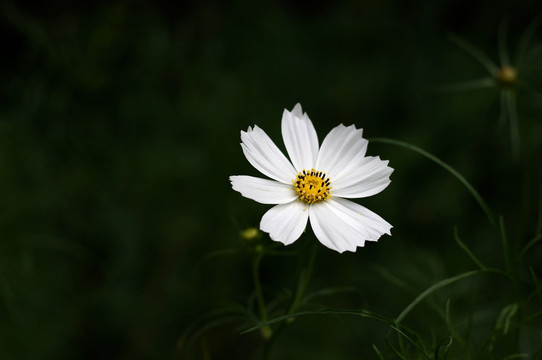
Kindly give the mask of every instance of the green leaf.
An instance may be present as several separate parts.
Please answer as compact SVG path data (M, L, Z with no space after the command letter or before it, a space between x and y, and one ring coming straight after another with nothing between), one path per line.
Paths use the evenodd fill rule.
M505 89L501 91L501 101L506 112L506 114L509 120L510 131L512 150L514 156L518 157L520 150L520 142L519 123L516 102L515 91L509 89Z
M396 349L390 342L387 338L385 340L386 344L399 359L403 360L407 360L407 358Z
M510 252L510 248L503 218L499 216L499 225L502 242L503 254L505 262L506 269L509 274L511 271Z
M384 360L384 356L383 358L382 354L378 348L374 343L372 346L374 350L378 356L380 360Z
M202 264L214 259L218 257L241 254L242 253L247 253L247 249L243 248L232 248L228 249L223 249L214 251L203 256L202 256L198 262L198 266L201 266Z
M499 70L497 66L494 62L487 57L483 52L466 41L460 38L453 35L448 35L448 38L454 43L475 58L482 65L483 65L490 74L495 77Z
M446 338L439 342L439 343L435 350L434 359L437 360L441 359L445 359L448 355L449 350L453 342L453 335L452 337L451 335Z
M523 258L529 249L535 245L541 240L542 240L542 233L535 237L527 243L521 251L518 257L518 260Z
M177 342L177 348L180 352L191 346L194 340L198 338L207 331L216 327L227 324L241 324L250 321L256 321L256 319L244 308L239 305L235 305L233 306L214 310L204 315L185 330Z
M541 236L542 234L542 192L540 192L540 194L538 204L538 216L536 230L535 234L537 234L537 236ZM542 94L538 96L542 97Z
M523 354L519 353L517 354L513 354L506 357L501 360L504 360L521 359L530 358L531 355L529 354Z
M450 299L448 299L446 303L446 322L449 334L450 340L450 347L453 340L453 339L457 339L456 340L460 345L465 346L465 341L461 338L460 334L456 331L454 326L453 325L451 317L451 310Z
M373 138L368 140L372 142L382 143L395 145L404 148L408 149L426 157L439 165L449 172L461 182L467 189L475 199L486 215L491 224L495 227L496 226L496 222L492 213L489 207L483 199L479 194L472 186L462 175L449 165L430 153L414 145L404 142L392 139L386 138Z
M435 90L439 92L449 93L453 93L474 90L486 88L495 87L496 85L495 79L491 77L486 77L484 78L471 80L446 84L441 85L437 86Z
M503 308L498 316L495 328L498 330L502 330L503 335L506 335L510 329L511 323L518 310L518 303L512 303Z
M522 68L524 60L525 55L529 46L531 40L536 30L542 22L542 12L532 20L525 30L520 38L518 43L519 43L515 60L515 64L518 70L518 71Z
M410 332L415 336L416 340L413 339L405 332L409 330L408 329L404 327L401 329L398 324L396 325L391 325L391 328L397 332L400 336L400 339L403 338L408 342L413 345L416 349L428 359L430 359L430 358L424 345L424 343L419 334L416 333L412 331L408 331ZM404 329L405 331L402 330Z
M358 316L364 318L369 318L390 325L394 324L393 320L389 319L385 317L368 311L360 310L338 309L333 309L328 308L324 309L315 310L307 311L303 311L295 313L283 315L258 324L254 326L242 331L241 334L248 333L259 329L263 327L287 320L310 315L341 315Z
M542 306L542 286L541 286L537 276L532 266L529 267L529 268L531 276L532 279L535 287L535 291L537 295L541 306Z
M540 311L530 316L523 321L525 324L530 322L540 317L542 317L542 311Z
M424 291L413 300L399 315L396 319L396 323L399 324L410 312L417 304L432 294L440 289L459 281L469 277L483 273L488 270L475 270L467 272L442 280L431 286Z
M397 277L386 269L386 268L380 265L373 265L372 268L380 275L390 283L411 293L413 293L413 287L406 282L401 279Z
M454 237L459 246L462 248L478 267L482 269L487 269L487 267L482 263L481 262L463 242L459 237L457 227L458 226L454 227Z
M330 288L324 288L306 295L299 304L304 305L311 302L315 298L326 296L331 296L339 294L352 293L361 293L360 289L356 287L334 287Z

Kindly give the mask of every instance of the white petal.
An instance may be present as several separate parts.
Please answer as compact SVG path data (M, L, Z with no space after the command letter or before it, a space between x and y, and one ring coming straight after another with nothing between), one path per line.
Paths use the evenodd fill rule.
M356 248L356 233L348 227L346 227L343 221L331 211L329 204L334 200L329 200L323 203L313 204L310 208L310 223L315 235L320 242L327 247L340 253L347 251L355 252ZM363 239L362 237L358 243L359 246L363 246Z
M371 241L376 241L384 234L392 235L390 231L392 226L380 216L363 206L349 200L335 197L331 209L340 216L347 223L361 233L366 233L366 240Z
M265 213L261 220L260 225L261 230L268 233L271 239L282 243L288 245L292 243L298 239L306 228L309 213L307 205L300 201L294 201L289 203L276 205Z
M292 184L288 185L272 180L265 179L249 176L230 176L231 185L234 190L240 192L245 197L256 201L263 204L281 204L290 202L296 200L298 196L293 188Z
M342 174L346 173L351 169L357 167L363 159L366 152L368 141L362 137L363 129L356 129L354 125L346 127L341 124L330 131L324 140L320 149L316 165L316 169L323 171L330 177L332 183L339 178Z
M253 129L250 126L246 132L241 131L242 149L248 161L258 170L263 174L269 177L285 184L291 184L291 181L296 178L297 172L292 165L280 150L263 130L256 126Z
M384 220L379 216L362 206L348 200L339 198L334 198L327 201L315 204L310 207L310 220L311 226L316 236L321 243L327 247L341 253L345 251L351 251L355 252L357 247L362 247L367 240L372 241L376 241L383 233L390 234L391 225Z
M364 157L362 163L356 167L351 169L343 174L339 174L336 179L333 180L332 185L333 189L331 191L332 196L336 196L348 198L358 198L371 196L380 192L388 186L391 181L389 177L394 170L388 166L388 161L384 161L377 157Z
M284 142L290 158L297 171L305 169L310 170L315 166L318 153L318 139L316 131L311 121L306 113L302 113L301 105L297 104L291 112L285 109L282 118L282 134Z

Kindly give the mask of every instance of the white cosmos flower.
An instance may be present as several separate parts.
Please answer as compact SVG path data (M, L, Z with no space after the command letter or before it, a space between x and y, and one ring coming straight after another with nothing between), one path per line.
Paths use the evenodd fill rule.
M347 199L367 197L378 193L388 186L393 169L388 166L388 162L376 157L365 156L368 142L362 135L362 129L356 129L354 125L347 127L341 124L330 131L320 147L315 129L307 114L302 112L301 104L296 104L291 112L284 110L282 118L282 136L291 162L284 155L264 131L257 126L241 132L241 144L243 152L250 164L272 180L249 176L231 176L230 180L233 188L244 196L263 204L277 204L264 214L260 223L260 230L269 233L270 239L289 245L296 241L304 231L309 220L314 233L320 242L327 247L341 253L345 251L355 252L357 248L364 246L365 241L376 241L385 233L389 235L392 226L378 215L364 207Z

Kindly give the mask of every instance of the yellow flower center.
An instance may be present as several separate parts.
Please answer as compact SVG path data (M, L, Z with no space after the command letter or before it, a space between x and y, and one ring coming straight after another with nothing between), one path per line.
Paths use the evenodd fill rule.
M299 196L299 200L301 200L308 204L312 204L318 202L331 198L330 190L332 189L330 179L323 172L312 169L308 171L304 169L303 171L298 173L295 180L293 180L293 185L296 192Z

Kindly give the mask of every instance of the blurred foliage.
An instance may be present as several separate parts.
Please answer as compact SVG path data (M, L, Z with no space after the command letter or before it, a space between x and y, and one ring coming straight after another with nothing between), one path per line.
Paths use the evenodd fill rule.
M222 324L197 338L189 351L177 347L184 332L211 310L226 307L237 317L239 307L253 300L250 255L252 245L240 235L247 228L256 226L267 207L243 198L229 187L228 175L256 173L241 154L239 132L256 123L279 143L281 111L301 101L321 137L339 123L361 126L366 137L389 137L416 144L445 160L468 179L505 223L511 248L517 252L536 234L541 181L542 115L542 73L538 67L529 73L530 90L517 94L523 149L520 159L511 156L508 128L499 123L498 87L455 93L438 92L438 85L484 77L484 68L446 38L449 33L467 40L497 59L497 30L503 18L508 18L508 42L512 49L541 7L538 2L399 1L293 2L210 1L187 3L124 1L77 3L62 0L44 3L2 1L0 26L3 42L0 94L0 359L79 359L250 358L262 344L257 333L237 335L251 323ZM454 225L464 243L488 266L504 266L498 231L493 230L479 207L457 180L430 161L404 149L377 143L369 145L369 154L388 159L395 170L389 189L361 202L394 225L393 235L354 253L340 255L322 248L317 257L310 291L331 287L356 287L357 293L326 296L320 301L332 307L366 308L394 319L420 292L442 279L477 267L454 241ZM435 295L431 306L414 310L405 322L436 342L446 339L445 303L450 300L450 317L471 332L480 358L484 358L484 340L508 330L518 308L513 295L501 289L503 280L488 275L452 285ZM341 316L307 316L286 327L271 353L278 358L345 359L378 358L373 346L388 355L384 340L390 329L381 323ZM296 257L264 257L261 270L267 299L289 296L300 268ZM534 319L517 339L497 340L495 354L510 355L508 343L520 342L525 349L541 340L540 319ZM542 276L541 247L533 246L525 257L535 278ZM539 29L534 35L530 60L535 65L542 55ZM518 275L526 286L533 287L529 271ZM290 249L300 254L306 245L301 241ZM269 238L254 240L269 245Z

